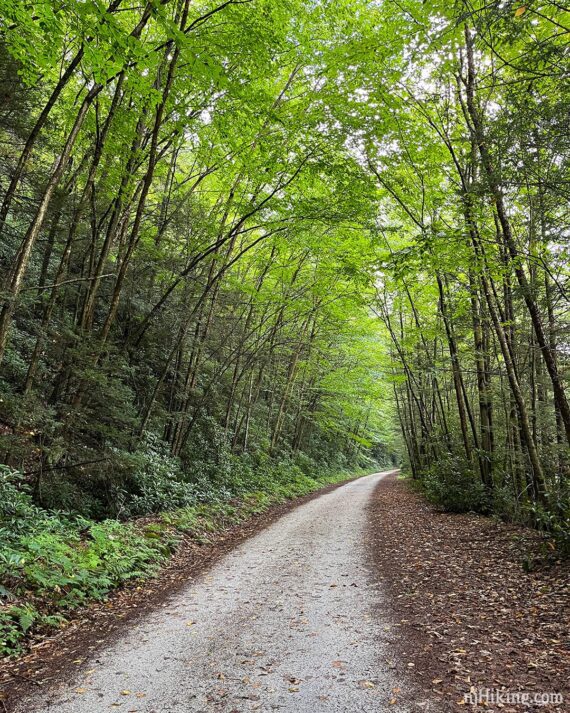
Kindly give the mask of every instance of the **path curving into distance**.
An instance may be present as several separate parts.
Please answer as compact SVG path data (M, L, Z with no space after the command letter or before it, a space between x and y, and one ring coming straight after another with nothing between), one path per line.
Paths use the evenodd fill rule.
M16 707L16 712L96 713L115 710L121 713L160 713L276 711L303 713L371 713L403 710L389 703L398 684L391 664L389 622L382 620L382 595L371 574L365 543L366 511L370 496L385 472L358 479L297 507L260 533L244 542L155 611L147 614L128 628L111 646L97 652L80 668L75 679Z

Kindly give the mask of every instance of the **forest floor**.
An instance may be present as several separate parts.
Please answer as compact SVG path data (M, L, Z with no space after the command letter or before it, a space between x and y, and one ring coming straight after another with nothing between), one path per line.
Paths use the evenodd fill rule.
M412 670L416 686L426 697L439 699L441 709L512 713L522 711L562 712L570 710L570 563L558 559L548 543L537 532L471 514L453 515L440 512L410 487L410 482L391 477L379 483L370 506L368 539L373 549L376 575L390 602L400 633L398 649L400 656ZM564 703L543 705L532 699L550 693L563 693ZM483 705L465 704L464 695L471 692ZM526 705L516 702L516 695L527 692L530 697Z
M538 533L478 516L441 514L393 472L358 479L343 486L331 486L212 536L210 543L185 542L156 579L115 592L106 603L89 606L68 629L36 645L28 656L6 667L0 678L0 713L46 712L95 713L112 710L134 713L293 711L297 713L385 713L480 711L510 713L539 710L550 713L567 711L566 705L509 704L506 694L569 693L570 565L557 559ZM463 696L479 689L504 696L497 704L471 705Z

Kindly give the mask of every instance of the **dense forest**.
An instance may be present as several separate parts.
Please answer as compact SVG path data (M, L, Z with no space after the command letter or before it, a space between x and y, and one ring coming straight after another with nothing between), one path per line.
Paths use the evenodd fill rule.
M568 266L570 170L569 13L554 0L532 2L304 0L144 0L0 1L0 266L2 285L0 316L2 508L7 551L1 566L8 581L35 577L19 557L42 546L38 522L57 540L61 527L81 530L107 518L120 520L263 492L304 492L339 474L399 461L430 497L452 510L488 513L547 528L564 540L570 529L570 451Z
M380 399L378 327L369 311L374 253L365 223L373 221L374 201L367 175L345 148L346 135L328 109L342 98L338 79L346 51L337 32L329 37L331 23L348 32L348 8L340 8L324 19L318 9L296 4L153 2L145 4L58 3L5 4L2 65L4 190L0 217L5 278L0 333L3 373L4 459L26 473L39 505L76 510L94 517L138 514L184 505L205 489L236 491L249 480L271 478L269 460L306 471L355 463L362 447L379 443L380 455L390 450ZM314 32L327 32L321 47L310 47Z

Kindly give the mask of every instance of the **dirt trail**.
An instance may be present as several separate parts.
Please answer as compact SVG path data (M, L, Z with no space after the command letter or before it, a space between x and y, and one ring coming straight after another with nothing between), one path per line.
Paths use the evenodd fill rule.
M365 542L367 505L377 484L385 474L375 474L352 482L298 507L253 538L247 540L157 610L144 616L115 642L86 661L73 680L16 707L16 712L53 711L60 713L95 713L112 710L142 713L176 713L220 711L231 713L249 711L352 712L403 711L393 700L398 685L391 660L390 623L382 620L382 594L375 583Z

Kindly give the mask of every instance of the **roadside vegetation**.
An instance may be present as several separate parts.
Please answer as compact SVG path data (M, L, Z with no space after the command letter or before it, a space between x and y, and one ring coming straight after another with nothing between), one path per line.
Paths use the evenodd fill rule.
M339 482L355 475L355 471L319 472L313 467L309 476L293 463L279 463L262 476L252 476L247 483L243 481L230 493L212 488L188 495L185 503L148 517L123 522L116 519L92 520L77 514L39 508L18 475L6 469L0 470L0 501L2 550L0 554L0 594L5 602L0 612L0 657L21 653L31 637L66 625L68 619L78 607L105 598L113 589L134 581L144 581L155 574L186 537L207 545L209 535L246 520L276 504L308 494L326 485Z

